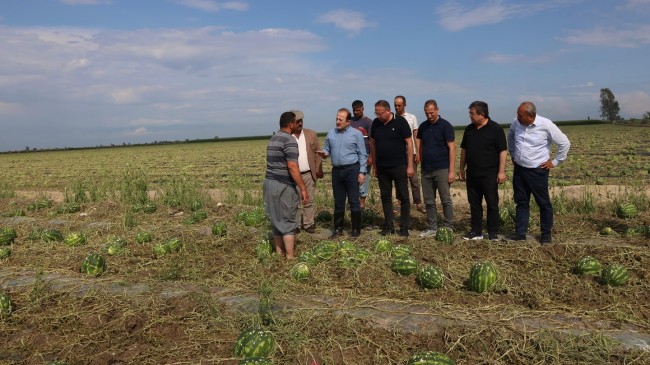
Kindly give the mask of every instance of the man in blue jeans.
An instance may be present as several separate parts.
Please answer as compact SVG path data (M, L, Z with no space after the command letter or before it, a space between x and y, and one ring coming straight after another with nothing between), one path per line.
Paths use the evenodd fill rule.
M361 211L359 199L359 185L364 183L366 176L367 153L362 133L358 130L350 126L351 120L351 114L348 109L342 108L337 111L336 122L336 128L329 131L325 141L323 150L316 152L323 158L331 157L332 167L332 186L334 198L334 228L330 238L342 235L344 221L346 196L350 206L351 218L351 238L360 236L361 216Z
M513 122L508 133L508 149L514 165L513 185L514 199L516 206L515 229L515 240L526 240L530 213L530 199L531 193L540 209L540 216L541 244L548 244L552 243L553 209L548 190L549 171L566 160L570 146L570 142L566 136L552 121L536 114L536 105L529 101L522 102L517 111L517 117ZM552 144L557 144L557 151L555 159L551 160L550 149Z

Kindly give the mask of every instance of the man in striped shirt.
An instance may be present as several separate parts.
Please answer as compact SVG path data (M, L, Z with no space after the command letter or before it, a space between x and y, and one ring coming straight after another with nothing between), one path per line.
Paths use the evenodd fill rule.
M284 112L280 118L280 129L270 139L267 146L267 166L263 190L265 213L270 219L276 252L281 255L286 255L287 259L294 259L295 231L297 227L296 216L298 205L301 201L305 204L309 197L304 183L302 179L298 163L298 144L292 134L297 131L296 115L292 112Z

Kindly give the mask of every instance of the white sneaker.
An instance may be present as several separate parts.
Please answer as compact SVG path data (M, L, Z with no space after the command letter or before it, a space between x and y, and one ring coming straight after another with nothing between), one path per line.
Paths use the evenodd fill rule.
M421 237L429 237L436 236L437 232L437 230L429 229L425 231L424 231L418 235Z

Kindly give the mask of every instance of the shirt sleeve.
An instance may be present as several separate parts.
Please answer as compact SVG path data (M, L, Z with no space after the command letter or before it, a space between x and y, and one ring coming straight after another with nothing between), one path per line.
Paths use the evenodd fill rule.
M567 158L570 147L570 142L567 136L553 123L550 123L549 130L551 137L552 142L558 146L555 159L552 160L553 165L557 166L564 162Z

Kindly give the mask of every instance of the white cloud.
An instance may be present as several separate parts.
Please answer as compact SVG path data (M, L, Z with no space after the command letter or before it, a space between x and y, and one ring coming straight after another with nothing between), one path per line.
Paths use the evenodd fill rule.
M490 63L501 64L533 64L546 63L551 61L551 57L547 55L537 56L522 55L518 55L502 54L494 52L484 57L483 61Z
M552 0L548 1L523 4L509 1L499 0L491 0L476 6L468 5L467 2L462 2L455 0L449 0L439 6L436 11L439 23L445 29L449 31L459 31L467 28L499 23L505 20L515 17L528 17L542 11L559 8L575 2L574 0Z
M621 112L627 116L632 117L641 117L646 111L650 111L650 95L643 91L635 91L637 92L625 93L621 94L616 97L619 102L621 107Z
M355 36L365 29L374 25L368 21L363 13L349 10L340 9L331 11L322 15L317 18L317 23L330 24L334 24L335 27L347 32L349 36Z
M569 44L578 45L601 46L632 48L650 44L650 25L644 24L642 25L630 25L624 28L612 27L601 27L585 30L577 30L573 31L568 35L559 39Z
M223 10L230 10L245 11L249 9L249 5L247 2L239 1L222 2L211 0L177 0L176 3L188 7L208 12L217 12Z
M123 133L123 136L126 137L139 137L146 136L150 134L147 130L146 128L142 127L134 130Z

